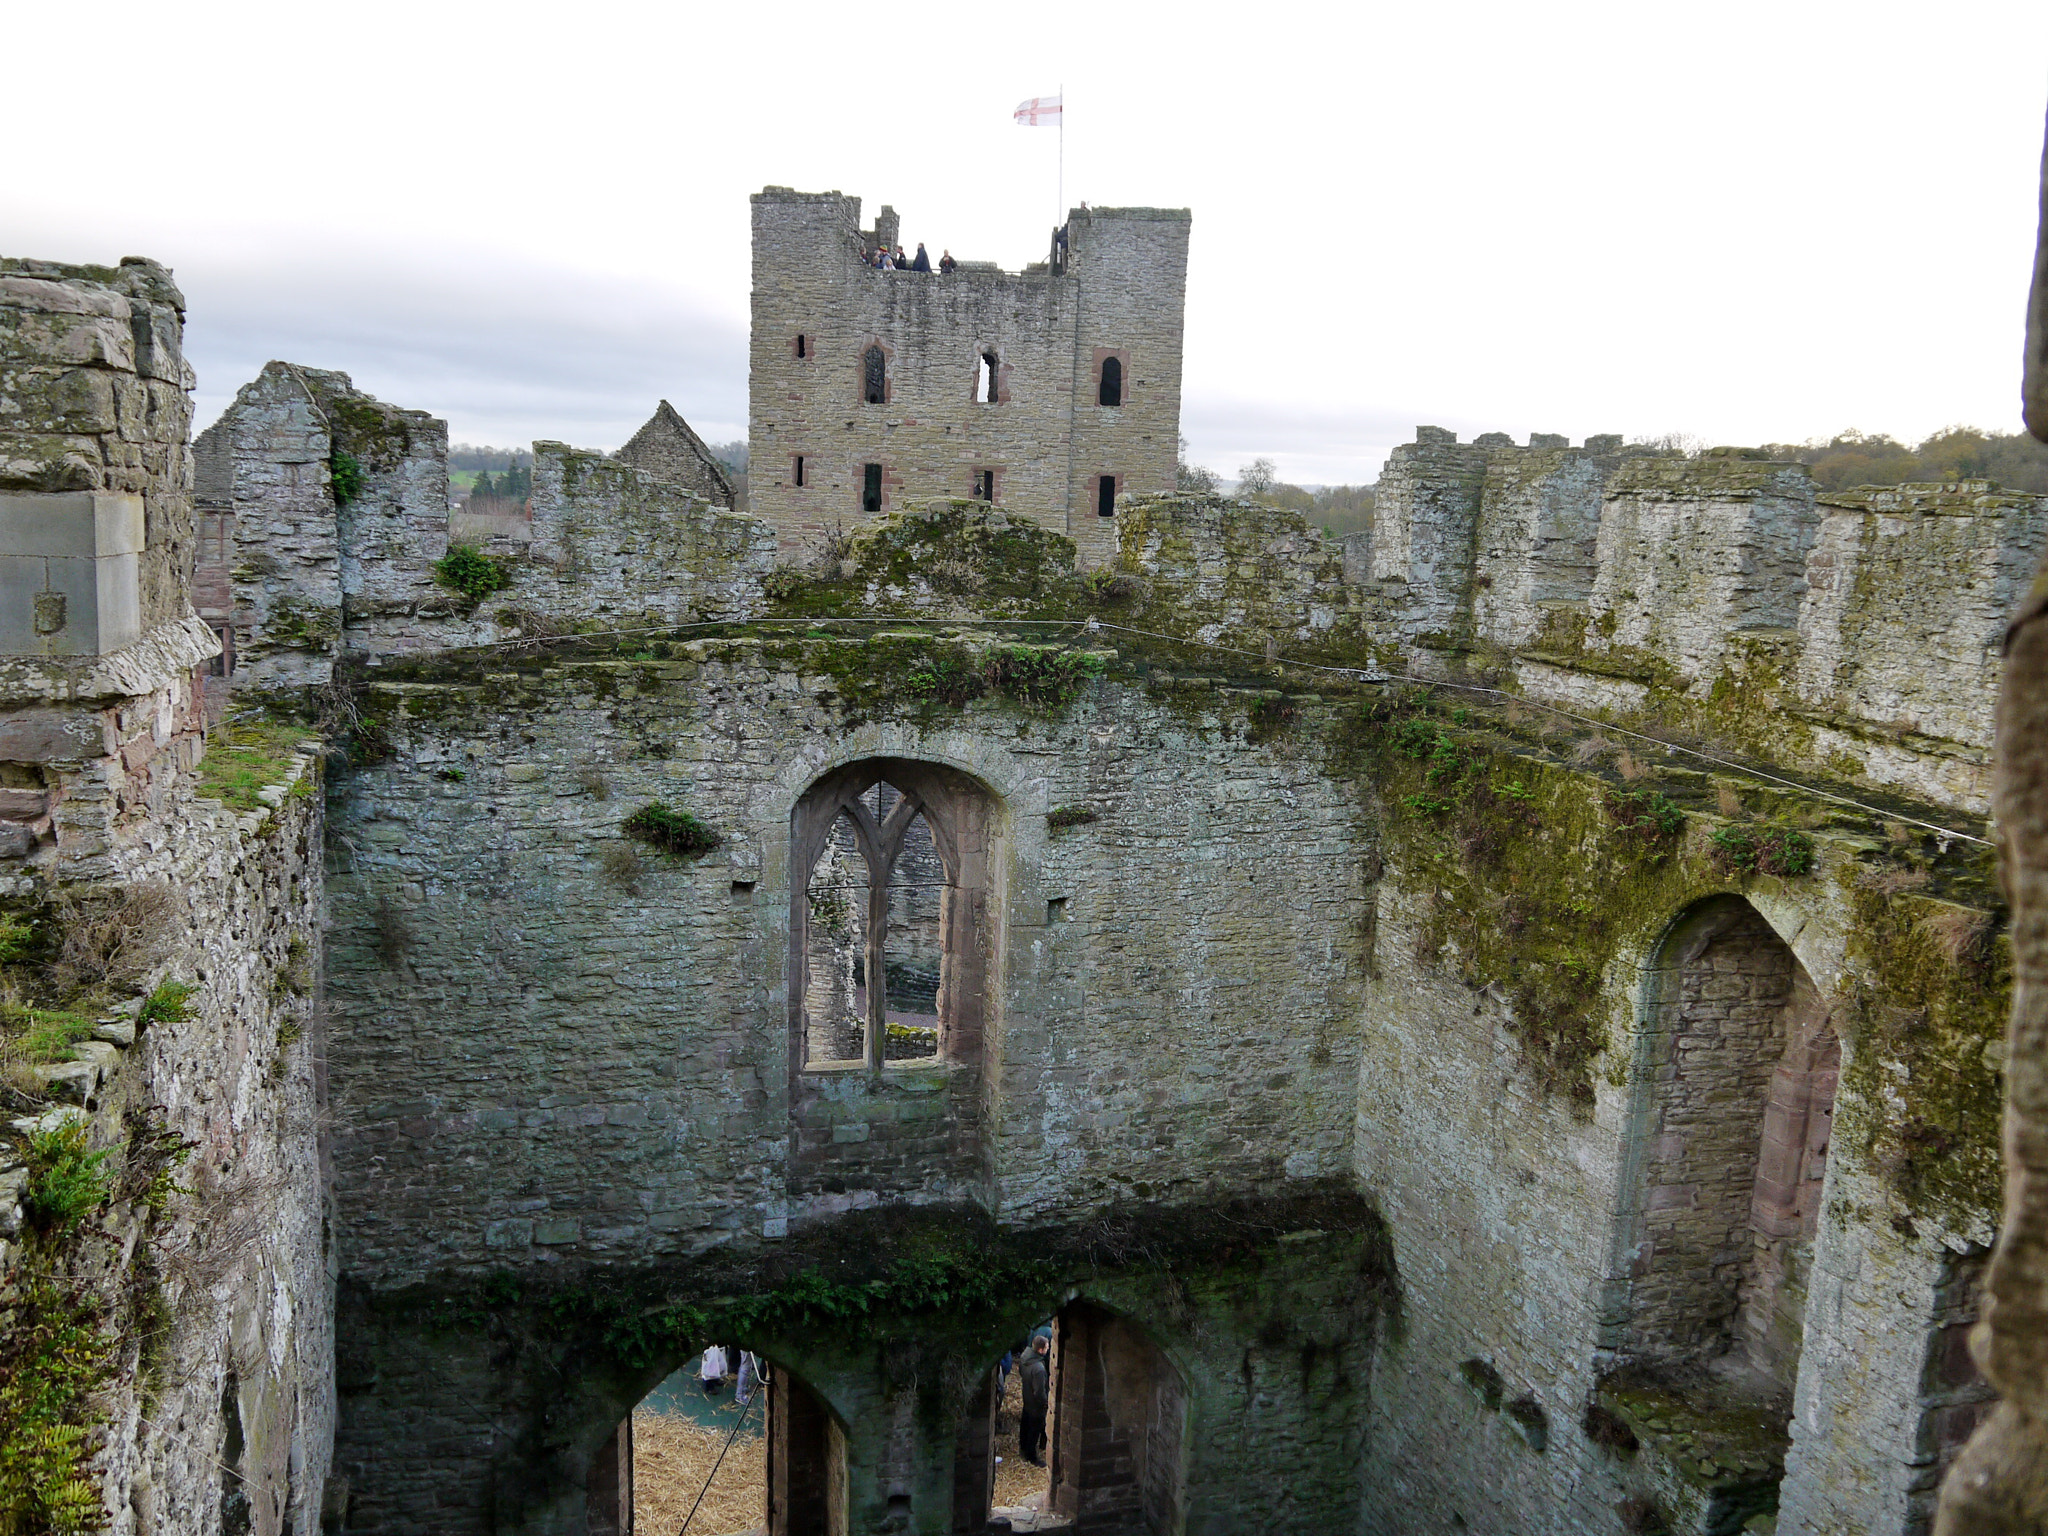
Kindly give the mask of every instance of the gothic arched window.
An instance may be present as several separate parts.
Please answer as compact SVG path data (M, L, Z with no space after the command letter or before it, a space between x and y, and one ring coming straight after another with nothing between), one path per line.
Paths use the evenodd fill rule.
M978 1052L981 1038L990 798L965 776L933 764L877 759L840 769L813 786L793 812L792 957L798 1048L804 1069L880 1068L884 1062L966 1058Z

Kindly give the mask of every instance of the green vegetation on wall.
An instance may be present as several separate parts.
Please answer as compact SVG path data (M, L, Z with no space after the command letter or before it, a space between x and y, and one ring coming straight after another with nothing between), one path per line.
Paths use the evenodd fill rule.
M347 505L361 494L364 477L361 461L345 450L335 449L330 458L330 484L337 506Z
M715 830L687 811L674 809L656 800L643 806L622 820L619 827L627 836L674 856L688 860L698 858L719 846L722 838Z
M1737 879L1779 878L1811 868L1813 841L1801 832L1730 822L1734 844L1777 849L1770 862L1729 863L1714 856L1725 844L1709 834L1688 838L1688 812L1661 789L1616 782L1548 759L1498 732L1502 717L1461 708L1443 709L1424 697L1388 695L1366 705L1338 741L1338 759L1375 785L1386 810L1386 843L1407 887L1422 894L1416 959L1450 967L1471 985L1496 987L1506 998L1505 1025L1520 1043L1524 1065L1546 1089L1562 1094L1583 1112L1593 1101L1595 1063L1611 1042L1605 1000L1615 992L1609 969L1623 950L1642 947L1692 901Z
M1844 1064L1845 1100L1859 1107L1838 1112L1836 1137L1859 1147L1890 1189L1913 1212L1994 1218L2001 1200L2000 1130L2003 1052L2012 981L2010 945L1991 915L1866 878L1850 888L1856 924L1852 955L1859 983L1851 997L1846 1031L1853 1047Z
M473 607L487 597L510 586L512 577L505 565L472 545L461 543L450 544L445 555L433 564L434 579L439 585L460 595Z
M198 771L196 792L202 798L217 798L233 810L244 813L261 808L258 791L283 785L289 773L291 757L302 750L319 750L308 729L259 717L244 717L229 722L209 735L204 756ZM302 776L299 785L310 781Z

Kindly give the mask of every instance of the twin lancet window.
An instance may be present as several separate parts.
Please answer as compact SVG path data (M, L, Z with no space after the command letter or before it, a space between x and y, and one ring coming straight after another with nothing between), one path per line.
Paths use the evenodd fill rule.
M967 1058L979 1052L982 1030L989 800L976 784L954 771L929 763L876 759L839 769L808 791L793 813L793 866L807 873L795 883L791 930L797 1048L808 1069L880 1068L885 1062Z

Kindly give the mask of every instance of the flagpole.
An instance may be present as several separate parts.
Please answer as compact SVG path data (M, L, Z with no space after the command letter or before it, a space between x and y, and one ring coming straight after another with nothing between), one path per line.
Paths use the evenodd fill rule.
M1058 162L1055 228L1061 227L1065 219L1065 211L1063 185L1064 129L1064 85L1062 80L1060 87L1060 119L1058 149Z

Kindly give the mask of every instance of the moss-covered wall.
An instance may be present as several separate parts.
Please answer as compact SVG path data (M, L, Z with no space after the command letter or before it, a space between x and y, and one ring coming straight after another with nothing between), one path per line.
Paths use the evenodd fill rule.
M1310 1534L1356 1525L1370 1360L1377 1340L1398 1323L1400 1300L1379 1218L1341 1186L1303 1185L1290 1197L1268 1202L1153 1209L1084 1224L997 1232L978 1211L839 1217L774 1246L744 1239L693 1262L487 1276L464 1285L345 1292L342 1314L343 1435L336 1468L350 1489L347 1529L402 1533L582 1531L585 1468L598 1446L645 1392L714 1340L755 1350L805 1383L846 1430L849 1530L954 1531L955 1443L998 1355L1077 1296L1131 1321L1166 1359L1187 1397L1182 1506L1191 1531L1255 1517L1263 1529ZM407 1430L425 1421L440 1428L431 1440Z

